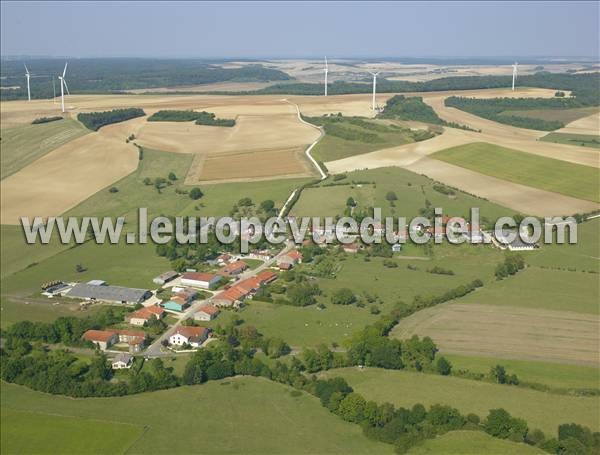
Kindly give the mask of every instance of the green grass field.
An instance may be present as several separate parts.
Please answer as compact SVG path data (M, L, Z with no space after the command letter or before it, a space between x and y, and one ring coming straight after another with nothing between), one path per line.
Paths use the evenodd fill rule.
M540 138L541 141L558 143L562 144L583 146L584 147L600 148L600 135L571 134L569 133L558 133L554 132Z
M291 214L297 216L314 216L325 215L333 217L344 214L347 198L351 196L357 201L359 209L367 207L381 207L383 216L402 217L411 218L419 215L419 210L425 206L425 200L429 200L433 207L441 207L446 215L469 217L471 207L479 207L481 216L494 221L501 216L513 215L514 211L482 199L477 198L457 190L455 196L447 196L433 189L435 181L401 168L390 167L348 173L346 178L335 183L348 183L348 185L324 186L326 184L304 190L298 202L292 210ZM395 192L398 198L394 203L396 207L391 207L385 196L390 191ZM358 182L376 182L374 183L353 183Z
M598 287L598 275L585 272L572 272L556 270L543 269L536 267L529 267L509 279L491 282L474 294L470 294L460 299L459 303L479 303L493 305L527 308L537 308L560 311L571 311L581 313L599 314L600 310L598 303L600 299L600 291Z
M149 220L154 216L162 215L177 216L219 216L228 215L233 205L241 198L250 197L256 205L267 199L273 200L277 207L281 207L294 189L307 179L290 179L245 183L233 183L206 185L199 185L205 196L195 202L186 194L176 194L176 189L188 191L193 187L182 184L192 159L192 155L156 151L144 148L144 156L136 171L113 185L119 189L118 193L110 193L106 190L98 192L65 214L67 216L126 216L131 223L137 221L137 211L139 207L147 207ZM179 178L173 185L162 189L160 193L151 185L145 185L142 181L146 178L166 177L171 171Z
M580 118L586 117L598 112L598 107L586 107L582 108L562 109L537 109L515 110L509 110L505 111L500 115L505 115L522 117L537 118L548 121L559 121L565 124L572 122Z
M482 357L463 356L451 354L443 354L452 364L454 370L465 369L474 372L487 374L493 366L500 364L504 366L510 374L516 374L521 382L538 383L554 388L565 389L600 389L600 369L589 366L552 363L528 360L528 361Z
M546 452L531 446L522 443L518 444L507 440L501 440L490 436L483 432L471 431L453 431L436 438L427 440L420 444L410 449L407 453L411 455L440 454L467 455L479 455L483 454L494 455L502 455L507 454L516 455L545 454Z
M526 153L486 143L472 143L436 152L431 157L478 172L505 180L590 201L600 202L600 189L597 169L590 167Z
M33 125L25 125L1 130L2 145L0 155L0 179L6 178L42 156L68 142L90 132L83 125L72 119L64 119L59 121Z
M539 428L548 435L556 436L558 424L574 422L588 426L594 431L600 430L600 417L597 412L600 402L600 397L579 397L546 393L524 388L458 378L403 371L386 370L371 368L361 370L354 368L348 368L327 371L326 376L343 376L352 387L366 398L379 402L387 401L399 406L409 407L419 402L427 406L438 403L454 406L464 413L474 412L482 418L486 417L490 409L502 407L515 416L527 420L530 429Z
M144 430L141 425L120 423L100 416L93 418L69 417L47 413L28 412L2 408L1 417L2 428L1 437L1 454L55 454L59 452L65 454L122 454L142 435Z
M20 386L2 383L2 410L44 413L75 419L84 425L90 418L147 428L138 440L124 440L118 432L104 438L103 444L125 449L129 453L278 453L370 453L374 454L393 453L393 446L368 440L363 434L359 426L345 422L321 406L318 399L305 393L296 396L291 388L259 378L240 377L201 385L115 398L74 399L35 392ZM35 441L37 445L52 447L54 453L68 453L72 444L84 444L88 438L74 425L75 434L69 434L65 427L61 439L51 434L47 439L43 438L44 432L40 432L40 438ZM11 446L17 448L28 443L29 433L38 428L30 426L17 428ZM76 440L66 442L69 437Z

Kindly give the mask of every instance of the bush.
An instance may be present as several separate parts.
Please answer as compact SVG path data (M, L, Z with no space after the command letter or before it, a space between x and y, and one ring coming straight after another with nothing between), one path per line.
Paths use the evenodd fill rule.
M340 288L333 293L331 297L331 303L334 304L345 305L349 305L356 302L356 297L354 293L351 289L347 288Z
M452 369L452 365L451 364L445 357L441 356L437 359L436 364L436 369L438 373L438 374L443 375L445 376L450 374Z
M44 117L38 118L32 121L32 124L40 124L52 122L56 121L61 120L64 118L60 116L53 116L51 117Z
M111 193L117 193L119 191L118 188L113 186L114 187L111 187L108 191Z
M199 199L203 196L203 192L197 187L195 187L191 189L189 193L189 197L194 200L198 200Z

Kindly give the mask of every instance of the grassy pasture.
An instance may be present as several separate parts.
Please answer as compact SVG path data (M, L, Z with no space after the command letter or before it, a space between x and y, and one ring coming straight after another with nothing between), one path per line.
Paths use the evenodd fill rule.
M436 438L426 440L422 443L412 448L408 451L408 455L441 454L472 455L489 454L494 455L507 454L509 453L515 455L542 454L547 453L539 449L523 443L516 443L506 440L501 440L490 436L483 432L473 431L453 431Z
M454 406L464 413L474 412L484 419L490 409L502 407L515 416L525 419L531 429L539 428L548 435L556 435L559 424L573 422L588 426L595 432L600 428L600 417L597 412L600 401L600 397L577 397L565 395L550 394L529 389L458 378L403 371L368 368L361 370L353 368L331 370L324 374L329 377L343 376L352 387L366 398L379 402L387 401L399 406L409 407L419 402L427 406L438 403Z
M16 172L35 160L73 139L84 135L90 132L85 127L75 120L67 118L59 121L32 125L25 125L1 130L2 142L0 157L0 179L3 179Z
M487 374L493 366L500 364L504 366L510 374L516 374L521 382L526 382L543 384L553 388L595 389L600 388L600 369L591 366L562 364L536 361L526 361L510 359L500 359L489 357L463 356L452 354L443 354L452 364L454 370L465 369L474 372Z
M554 132L544 136L540 139L541 141L558 143L562 144L583 146L586 147L600 148L600 135L577 134L565 133L560 133Z
M583 108L561 109L538 109L516 110L511 110L503 111L501 115L516 116L520 117L537 118L549 121L559 121L566 124L598 112L598 107L585 107Z
M44 394L11 384L2 384L2 408L8 410L56 414L85 422L100 416L109 421L147 427L139 439L127 442L126 453L327 453L393 453L393 446L371 441L364 436L359 426L345 422L322 407L317 399L304 393L296 396L291 388L259 378L239 377L192 387L187 387L123 397L107 398L74 399ZM55 452L68 453L68 444L82 444L87 439L77 433L75 441L67 442L50 437L46 440L40 439L38 444L47 443ZM19 429L13 443L18 447L29 435ZM104 444L115 444L119 434L105 436Z
M2 408L1 416L2 430L1 434L2 454L54 454L60 449L60 453L69 454L123 454L142 434L144 430L142 426L131 423L127 424L114 421L100 420L89 418L71 417L56 415L50 412L44 413L21 411Z
M505 180L590 201L600 202L598 170L594 168L549 158L534 155L486 143L472 143L436 152L431 157L478 172Z
M506 306L524 308L536 308L561 311L571 311L579 313L599 314L600 310L598 303L600 299L600 292L598 286L598 275L585 272L572 272L557 270L542 269L535 267L530 267L510 278L499 281L493 281L474 294L470 294L460 299L460 303L479 303L490 305Z

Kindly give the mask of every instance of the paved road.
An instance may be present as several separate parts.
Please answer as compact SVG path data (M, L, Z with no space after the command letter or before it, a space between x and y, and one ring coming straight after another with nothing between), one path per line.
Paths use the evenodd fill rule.
M144 354L147 358L165 357L174 355L173 351L168 350L162 346L163 340L167 339L173 334L183 321L190 317L204 305L208 302L209 298L204 300L194 302L186 311L178 315L178 321L168 329L148 347ZM242 273L238 276L242 280L256 276L258 273L270 267L281 257L286 254L295 246L293 242L287 242L285 246L276 256L260 265L256 268Z

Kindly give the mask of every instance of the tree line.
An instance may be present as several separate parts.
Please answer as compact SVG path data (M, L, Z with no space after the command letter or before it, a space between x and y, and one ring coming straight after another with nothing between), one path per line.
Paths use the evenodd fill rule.
M97 131L102 127L110 124L117 123L139 117L144 116L145 112L139 108L128 108L124 109L117 109L109 111L85 113L79 113L77 118L84 126L93 131Z
M150 116L147 120L152 121L181 122L187 122L194 121L198 125L214 126L233 127L236 123L234 119L217 119L214 113L203 111L199 112L191 110L160 110Z

